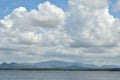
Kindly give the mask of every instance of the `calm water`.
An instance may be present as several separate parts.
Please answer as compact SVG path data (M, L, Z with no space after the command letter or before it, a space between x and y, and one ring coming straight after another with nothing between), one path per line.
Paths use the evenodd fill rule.
M0 71L0 80L120 80L120 72L112 72L96 71Z

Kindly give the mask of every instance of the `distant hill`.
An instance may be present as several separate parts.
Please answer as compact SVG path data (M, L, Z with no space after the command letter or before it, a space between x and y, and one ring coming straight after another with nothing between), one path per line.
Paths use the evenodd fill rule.
M84 64L75 62L71 62L57 61L44 61L46 62L32 63L24 63L20 64L16 63L11 63L7 64L9 63L4 63L0 64L0 69L38 69L42 68L43 70L43 68L52 69L104 69L109 68L107 69L111 68L109 69L114 68L120 68L120 66L111 65L107 65L99 66L91 64Z

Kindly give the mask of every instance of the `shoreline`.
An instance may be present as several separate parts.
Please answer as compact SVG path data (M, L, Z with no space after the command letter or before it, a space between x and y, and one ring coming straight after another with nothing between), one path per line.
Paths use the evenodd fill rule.
M114 68L100 69L58 69L44 68L35 69L37 68L33 69L35 68L21 68L17 69L11 68L3 68L1 69L0 70L0 71L5 70L9 70L14 71L15 70L28 71L120 71L120 68Z

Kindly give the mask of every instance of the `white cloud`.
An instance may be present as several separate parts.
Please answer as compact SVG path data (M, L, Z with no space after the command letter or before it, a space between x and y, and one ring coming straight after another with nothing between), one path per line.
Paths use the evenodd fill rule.
M107 6L108 8L108 0L101 0L103 1L99 0L76 0L72 1L74 0L69 0L70 7L72 5L74 8L76 6L80 8L80 7L84 8L85 7L91 8L91 10L97 9L101 9L106 7Z
M2 30L4 28L8 28L8 29L10 28L22 30L24 31L29 30L36 30L42 27L56 27L63 24L65 19L65 15L63 10L59 8L54 5L49 3L50 2L46 2L42 4L39 4L38 9L31 10L30 12L25 9L27 8L21 7L14 9L12 13L7 16L3 17L5 18L0 21L1 29Z
M111 15L109 13L108 5L107 5L104 4L109 4L107 2L107 0L100 1L98 0L96 2L96 0L92 2L91 0L85 0L86 4L81 0L77 1L77 0L76 1L70 0L70 14L69 21L67 26L69 26L68 30L67 28L69 34L71 34L71 35L75 41L76 44L80 46L82 45L86 45L87 44L93 46L91 45L96 46L105 46L114 44L116 38L114 32L113 33L113 28L115 28L114 24L116 24L117 19L116 19ZM94 6L97 6L98 4L98 7L91 7L94 3ZM103 8L103 5L106 5L104 7ZM75 4L77 5L72 5ZM98 9L99 6L100 8ZM102 7L100 7L101 5Z
M21 33L17 35L16 34L16 38L15 40L13 37L12 42L15 42L21 44L33 44L38 43L41 39L42 38L38 35L32 32L25 32L27 33L22 33L21 35Z
M22 7L17 8L13 10L13 12L0 21L0 31L1 29L0 36L0 44L1 42L0 48L0 52L2 59L0 60L9 61L13 61L17 59L17 57L21 57L19 59L20 62L38 62L44 60L51 60L53 59L69 61L75 61L83 63L92 63L100 65L103 64L120 64L119 61L119 52L120 40L119 42L120 37L119 32L120 34L120 20L116 18L113 17L109 12L109 5L108 0L69 0L69 10L67 13L69 14L66 18L65 13L63 10L48 2L43 3L38 6L38 9L34 9L30 11L27 11L26 8ZM65 23L66 25L63 24Z

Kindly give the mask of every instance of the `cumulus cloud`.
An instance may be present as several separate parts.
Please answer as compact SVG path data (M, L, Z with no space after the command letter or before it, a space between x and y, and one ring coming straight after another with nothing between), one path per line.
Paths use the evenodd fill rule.
M1 29L2 31L5 27L5 29L9 29L12 28L16 29L20 28L19 29L24 31L25 30L33 30L31 31L39 29L41 27L56 27L63 24L64 23L65 15L64 11L61 9L52 4L48 3L50 2L46 2L42 4L39 4L38 9L34 9L30 11L27 11L25 7L21 7L14 9L12 13L7 16L3 17L5 18L0 21Z
M82 60L85 60L82 62L92 62L99 65L100 64L113 64L114 61L114 64L119 64L115 58L115 54L119 55L119 51L115 50L119 45L119 30L120 32L119 25L120 21L118 18L114 18L109 12L109 4L108 0L83 0L85 1L81 0L69 0L69 16L67 19L68 23L67 21L66 29L68 33L71 37L73 40L71 44L70 45L71 48L75 48L77 52L80 48L84 48L80 51L82 51L82 53L86 54ZM108 60L108 58L111 58L111 60ZM79 52L77 53L81 54L81 52ZM112 56L107 56L110 55ZM113 58L113 62L112 60Z
M74 43L76 43L73 45L82 46L86 46L84 45L93 46L102 46L113 45L115 41L116 38L114 33L113 28L115 28L115 26L117 19L116 19L111 15L109 13L108 4L107 0L102 0L104 1L98 0L93 1L89 0L85 0L85 2L81 0L77 1L77 0L75 1L71 0L69 1L70 5L70 14L68 22L69 29L67 26L68 30L67 28L69 34L71 34L71 35L75 41ZM94 6L97 6L98 4L98 7L94 7ZM93 8L92 5L93 5L94 5ZM77 5L72 5L75 4ZM86 2L88 3L85 3Z
M120 21L118 18L114 18L109 12L109 1L107 0L68 0L69 6L68 12L66 12L56 6L55 5L48 2L43 3L38 5L38 8L30 11L27 11L25 7L20 7L13 10L12 13L0 20L0 37L1 35L0 41L1 45L0 46L0 57L2 57L1 61L14 61L19 58L18 62L38 62L44 60L50 60L54 59L57 60L74 61L84 63L91 63L99 65L106 64L120 64L118 61L119 61L118 56L120 56L119 52L120 40L119 42L120 37L119 32L120 34ZM69 15L64 15L67 13Z

